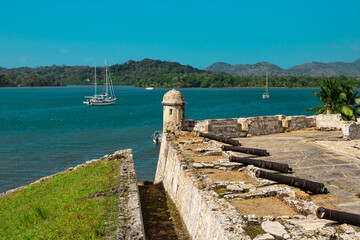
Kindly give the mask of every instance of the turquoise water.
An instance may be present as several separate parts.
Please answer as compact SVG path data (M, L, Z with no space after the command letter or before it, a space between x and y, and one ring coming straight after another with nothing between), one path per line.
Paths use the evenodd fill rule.
M16 88L0 88L0 192L27 184L41 177L49 175L92 159L97 158L121 149L132 148L134 153L137 174L139 181L154 179L159 149L159 145L153 144L151 136L154 131L162 129L162 97L168 89L156 89L149 91L142 88L128 87L115 87L115 91L118 98L117 105L97 107L88 107L82 103L84 95L93 95L93 88L86 86L68 86L70 87ZM186 119L200 120L214 118L229 118L280 114L291 115L304 115L306 108L319 105L317 98L311 93L315 89L270 89L271 99L263 100L261 96L263 89L178 89L183 93L186 103Z

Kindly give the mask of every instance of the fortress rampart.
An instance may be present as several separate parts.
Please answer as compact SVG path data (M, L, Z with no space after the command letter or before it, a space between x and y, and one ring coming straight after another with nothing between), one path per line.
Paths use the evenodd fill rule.
M337 136L342 130L342 137L348 139L356 139L360 137L359 130L359 123L342 121L341 115L295 116L287 116L283 115L224 119L210 119L199 121L185 120L185 102L181 93L176 90L172 90L166 94L166 102L171 104L164 105L164 129L155 179L155 182L162 182L165 189L177 207L190 235L194 239L252 239L247 231L248 227L259 226L266 232L253 239L329 239L335 237L342 239L360 239L360 234L347 225L333 225L330 221L317 219L315 213L318 206L307 197L302 197L290 187L273 185L273 181L256 179L254 172L258 169L252 166L245 166L239 163L229 162L228 156L243 156L236 153L229 153L221 151L221 143L211 140L207 140L198 136L198 132L205 132L225 137L248 139L253 136L260 136L303 130L321 138L328 136ZM281 199L284 209L291 208L288 213L280 212L267 216L245 215L234 205L239 204L240 208L248 200L255 202L247 208L261 208L256 205L257 199L268 199L273 202L272 196ZM294 155L309 154L314 157L314 161L318 161L317 157L320 153L306 142L306 136L303 144L293 139L292 151L297 146L304 146L315 153L299 150L298 153L285 153L280 150L278 156L290 160ZM170 106L176 110L176 117L172 115L174 110L170 111ZM275 206L265 210L278 210ZM240 180L245 174L248 178ZM337 134L325 134L333 131ZM299 159L295 159L294 163L298 163ZM249 141L262 144L255 140ZM223 179L215 178L221 175ZM230 179L231 175L238 176Z
M190 120L185 120L185 124L184 131L205 132L211 133L213 134L231 138L256 136L273 134L299 130L310 128L315 128L321 130L339 130L343 131L343 137L349 139L360 139L360 122L353 122L343 121L340 114L332 114L330 115L302 116L287 116L283 115L267 116L263 116L243 118L219 119L209 119L200 121Z

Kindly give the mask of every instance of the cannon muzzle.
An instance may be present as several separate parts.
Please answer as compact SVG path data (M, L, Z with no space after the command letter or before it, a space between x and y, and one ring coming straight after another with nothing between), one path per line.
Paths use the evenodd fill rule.
M344 212L333 210L328 209L321 207L320 207L316 210L316 214L318 218L331 220L343 223L346 223L357 226L360 226L360 215Z

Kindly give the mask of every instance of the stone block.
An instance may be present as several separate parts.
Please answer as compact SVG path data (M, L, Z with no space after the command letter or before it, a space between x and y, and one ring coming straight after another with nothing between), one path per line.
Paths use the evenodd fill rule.
M272 234L267 233L265 234L259 235L254 238L253 240L273 240L275 239L274 236L270 235Z
M348 123L344 124L342 129L343 137L350 140L359 139L360 139L360 123L356 122L346 122Z
M203 168L204 166L200 163L196 163L196 162L191 165L195 168Z
M274 221L264 221L261 225L262 229L266 232L278 237L283 237L284 234L287 234L287 232L284 226L278 222Z
M342 114L319 114L321 115L316 115L316 127L322 129L332 129L341 130L343 125L343 121L341 115Z
M226 137L230 137L230 138L234 137L238 137L241 129L240 125L238 123L237 119L215 119L211 120L208 120L209 124L209 132L216 135Z

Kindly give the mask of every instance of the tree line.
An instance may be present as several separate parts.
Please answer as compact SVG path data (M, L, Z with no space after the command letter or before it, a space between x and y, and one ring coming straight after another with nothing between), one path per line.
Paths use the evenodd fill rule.
M265 87L266 83L265 76L236 76L205 72L206 73L173 74L175 73L154 76L146 79L142 79L135 83L135 86L140 87L186 87L218 88L235 87ZM272 76L268 78L269 87L284 87L288 88L299 87L318 87L321 82L328 77L295 76ZM360 87L360 80L355 77L350 77L342 75L328 78L332 80L337 80L340 82L346 82L351 81L355 87Z
M210 72L198 69L188 65L182 65L176 62L171 62L149 59L145 59L141 61L135 61L131 60L122 64L116 64L109 67L109 68L114 85L133 85L139 87L194 87L211 88L234 87L265 87L265 76L233 76L229 74ZM61 66L54 65L34 68L27 67L15 68L12 69L0 68L0 87L23 86L54 86L77 85L89 85L94 83L94 68L87 66ZM325 77L295 76L270 76L269 81L269 87L317 87ZM353 82L355 87L360 86L360 78L341 75L336 77L330 77L330 79L336 79L340 82L344 82L349 80ZM104 83L105 67L97 67L97 80L98 84Z

